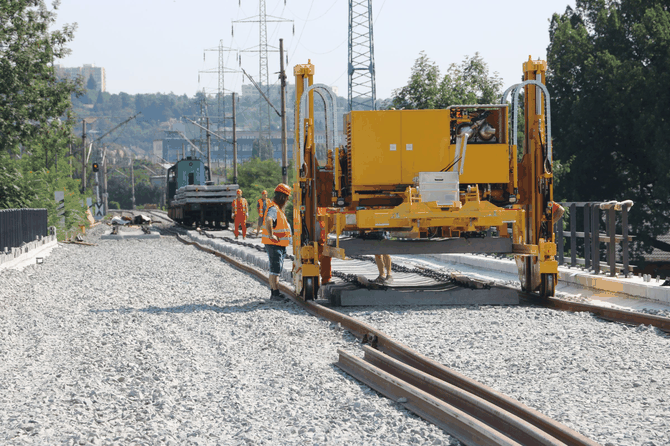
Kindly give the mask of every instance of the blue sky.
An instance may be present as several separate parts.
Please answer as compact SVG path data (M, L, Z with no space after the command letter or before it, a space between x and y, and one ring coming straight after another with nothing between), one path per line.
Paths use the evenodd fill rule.
M203 50L217 47L222 39L224 46L236 49L226 54L226 67L238 70L237 55L241 54L243 68L256 78L259 70L258 53L237 51L258 46L259 32L257 25L237 24L231 37L232 21L258 15L259 0L61 0L56 26L78 23L75 39L69 45L73 53L59 62L67 67L94 64L105 68L108 92L193 94L203 89L214 94L218 83L218 75L198 72L218 68L218 53L208 51L203 62ZM562 13L568 5L574 7L574 0L531 1L527 0L482 0L475 2L424 0L373 0L373 11L377 97L381 99L390 97L393 91L407 83L413 63L422 50L445 72L450 64L479 52L488 64L491 72L498 72L506 86L516 83L521 75L521 64L529 57L546 58L549 22L553 13ZM267 14L294 20L293 24L268 23L268 43L277 47L281 36L289 59L289 78L293 65L311 60L316 66L315 82L338 87L339 95L347 96L348 0L285 0L266 0ZM225 76L225 89L241 92L242 75L232 73ZM270 73L279 71L278 53L269 53ZM276 82L276 75L271 74L270 82Z

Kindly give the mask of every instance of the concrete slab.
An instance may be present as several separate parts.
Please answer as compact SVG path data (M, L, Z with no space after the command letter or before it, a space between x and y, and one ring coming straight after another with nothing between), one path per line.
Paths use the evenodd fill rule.
M618 278L617 280L625 282L622 292L618 292L594 288L587 286L595 284L577 276L581 274L589 275L582 270L559 267L563 273L567 271L576 277L561 281L560 277L564 278L569 275L561 273L556 289L558 298L565 295L582 297L589 300L593 304L614 308L637 310L670 310L670 300L665 301L664 297L670 288L661 286L662 281L644 282L640 277ZM517 276L516 269L505 272L506 267L500 267L501 264L515 265L511 261L482 256L469 256L467 263L458 261L468 256L464 255L427 255L425 256L394 256L407 263L437 269L457 270L482 279L490 278L498 283L520 287ZM647 290L640 290L640 286L646 286ZM661 297L654 292L662 293ZM454 257L459 257L453 263ZM607 277L599 275L601 279Z
M358 287L353 284L341 281L336 281L320 288L319 293L321 298L325 298L334 306L422 306L437 305L441 306L482 305L518 305L520 301L518 291L510 288L500 287L493 287L489 289L469 289L453 285L446 285L429 289L418 290L404 287L380 289L362 288Z
M21 270L28 266L41 263L44 257L48 256L54 248L58 247L58 242L55 234L29 243L19 248L14 248L7 254L0 252L0 272L4 269L14 269Z
M161 237L159 233L154 233L148 234L144 233L141 229L135 228L119 227L117 234L113 234L110 229L110 231L100 237L101 239L106 240L117 240L140 239L158 239Z
M670 302L670 286L661 286L661 282L652 281L647 283L640 277L635 276L623 277L612 277L602 274L594 274L579 268L559 266L559 281L557 285L557 291L568 285L575 285L590 291L589 296L601 294L621 296L625 295L635 298L643 298L666 305ZM471 267L484 271L490 271L509 275L507 279L518 281L516 263L512 260L479 255L457 254L427 254L419 257L430 259L449 264L458 269L464 269L460 265Z

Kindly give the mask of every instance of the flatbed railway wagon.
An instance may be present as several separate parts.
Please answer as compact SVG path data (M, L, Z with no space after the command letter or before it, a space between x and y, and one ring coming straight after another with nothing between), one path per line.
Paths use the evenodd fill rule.
M176 162L167 172L167 188L166 195L168 203L168 216L173 220L185 226L192 226L195 222L196 226L217 228L228 227L228 223L232 220L232 203L236 196L237 184L214 185L209 180L210 176L209 169L203 161L189 156Z

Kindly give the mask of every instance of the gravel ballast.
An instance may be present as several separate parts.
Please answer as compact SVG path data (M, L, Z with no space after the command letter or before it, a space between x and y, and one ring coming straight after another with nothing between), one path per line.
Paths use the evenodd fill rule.
M324 321L308 315L293 303L270 303L268 288L217 258L167 237L157 240L105 241L89 235L87 242L99 243L95 247L64 245L54 250L44 263L18 271L0 271L0 444L290 444L448 444L455 441L445 433L349 377L334 366L338 347L354 352L360 349L354 337Z
M102 241L89 237L99 247L66 246L56 249L44 264L17 271L0 271L0 376L7 377L0 384L0 444L112 444L455 444L454 439L334 368L338 347L357 353L360 345L351 335L324 321L308 316L292 303L269 303L267 286L230 267L217 258L169 238L143 241ZM656 329L607 323L587 315L524 307L473 307L349 309L345 312L366 322L433 359L510 396L605 445L670 445L670 339Z
M670 337L653 327L632 327L600 320L586 313L571 313L532 307L472 307L407 309L398 307L384 311L350 310L347 314L367 322L399 341L452 369L510 396L604 445L670 445Z

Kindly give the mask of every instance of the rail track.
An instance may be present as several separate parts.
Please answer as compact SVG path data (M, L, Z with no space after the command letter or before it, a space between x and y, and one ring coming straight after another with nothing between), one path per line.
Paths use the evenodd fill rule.
M534 294L517 290L523 301L527 303L557 310L572 312L588 312L604 320L637 326L642 325L655 327L666 333L670 333L670 318L620 309L609 308L552 297L548 298L540 298ZM392 268L396 271L410 272L424 276L446 281L450 280L448 275L442 272L430 271L426 268L411 268L393 263ZM242 241L237 241L226 237L218 238L234 245L235 244L265 251L254 244ZM333 270L333 275L352 281L356 277L344 277L351 275L341 274ZM202 231L200 232L208 237L213 238L210 234ZM451 281L461 284L462 280L456 279ZM288 291L283 291L288 295Z
M344 351L339 351L339 359L336 365L346 372L425 419L435 424L467 444L474 445L594 445L598 444L570 428L549 418L517 401L442 365L398 342L374 327L314 302L306 302L298 298L290 287L280 283L281 291L311 314L318 316L339 324L365 343L363 359ZM180 241L222 258L237 268L267 282L266 273L233 258L174 233Z

